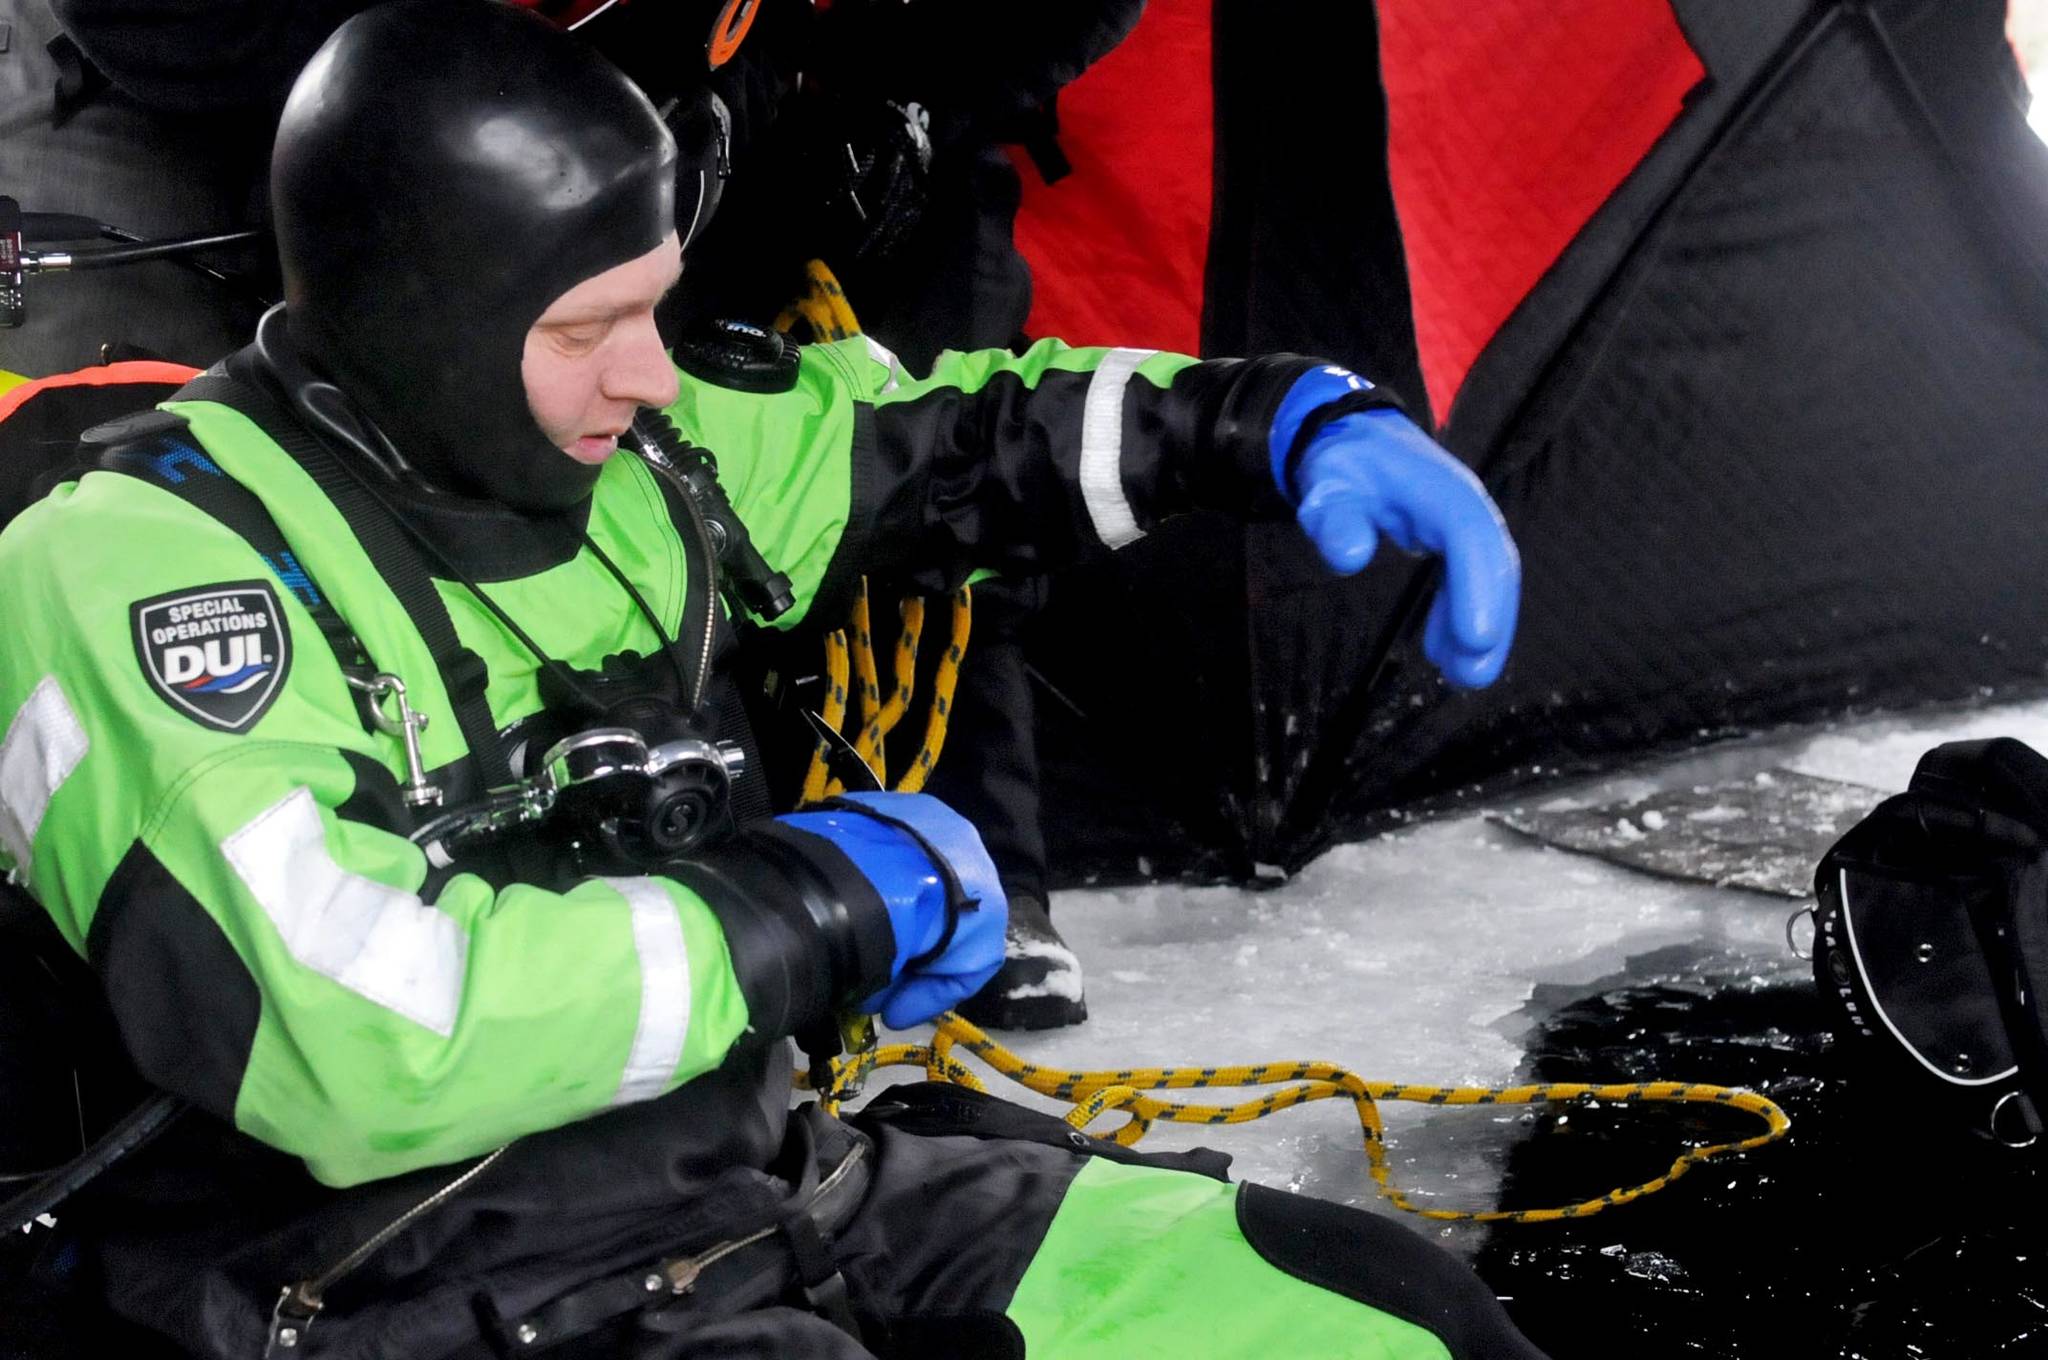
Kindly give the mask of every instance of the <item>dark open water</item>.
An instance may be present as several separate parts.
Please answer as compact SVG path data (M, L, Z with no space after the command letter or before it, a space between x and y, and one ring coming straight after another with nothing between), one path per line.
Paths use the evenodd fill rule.
M1854 1357L1858 1360L1955 1360L2048 1354L2048 1235L2041 1162L1927 1125L1911 1102L1860 1071L1827 1035L1819 999L1808 985L1624 985L1567 1003L1537 1022L1524 1075L1535 1081L1645 1081L1682 1071L1689 1080L1754 1087L1778 1102L1794 1120L1790 1139L1691 1171L1670 1190L1575 1223L1495 1227L1473 1259L1528 1335L1560 1360L1600 1357ZM1507 1154L1503 1207L1557 1204L1658 1174L1673 1158L1675 1137L1704 1143L1754 1131L1754 1120L1704 1107L1607 1108L1545 1112Z

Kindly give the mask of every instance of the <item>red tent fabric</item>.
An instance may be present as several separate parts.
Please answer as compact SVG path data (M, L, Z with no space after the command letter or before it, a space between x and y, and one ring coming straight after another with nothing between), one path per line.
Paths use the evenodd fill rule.
M1378 0L1380 75L1387 103L1387 165L1405 253L1416 343L1432 409L1442 421L1473 360L1560 253L1669 126L1704 73L1665 0L1586 0L1564 7L1547 0ZM1061 93L1060 141L1074 172L1051 186L1020 156L1024 191L1015 240L1034 271L1035 302L1026 330L1085 343L1126 343L1203 353L1202 307L1216 197L1217 102L1260 125L1259 155L1287 166L1285 178L1242 172L1221 190L1286 198L1259 205L1262 213L1336 214L1368 232L1387 229L1357 211L1363 185L1347 190L1326 165L1376 176L1376 151L1350 144L1357 130L1298 113L1307 103L1290 81L1334 79L1328 55L1289 48L1340 21L1327 12L1296 15L1297 31L1239 62L1216 61L1214 33L1230 17L1212 0L1153 0L1131 37ZM1357 281L1331 278L1343 257L1307 251L1291 264L1266 243L1258 271L1306 270L1324 279L1334 309L1358 305ZM1294 336L1257 332L1284 347L1304 347L1343 331L1334 320ZM1375 98L1373 72L1360 71L1353 99ZM1225 66L1247 88L1216 90Z
M1388 102L1390 174L1407 255L1418 348L1432 407L1443 420L1475 357L1570 241L1667 128L1704 72L1665 0L1582 0L1567 6L1544 0L1470 0L1449 8L1438 0L1378 0L1383 78Z
M1204 270L1212 208L1213 96L1211 81L1211 0L1152 0L1130 37L1060 92L1060 145L1074 172L1048 186L1027 158L1018 157L1024 199L1014 227L1017 246L1033 268L1034 301L1025 329L1032 336L1056 336L1078 344L1123 344L1199 353Z

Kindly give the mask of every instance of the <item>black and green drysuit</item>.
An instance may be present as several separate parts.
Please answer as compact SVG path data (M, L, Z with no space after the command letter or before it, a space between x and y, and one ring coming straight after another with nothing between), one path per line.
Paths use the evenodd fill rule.
M969 1096L901 1100L850 1124L791 1107L789 1037L843 1002L859 968L809 929L792 899L828 883L857 919L885 920L843 863L797 864L749 830L666 875L523 882L433 864L411 843L402 742L367 725L307 601L321 597L428 719L421 756L451 789L474 762L422 634L329 496L251 414L214 400L174 400L94 469L60 486L0 536L0 609L14 636L0 655L0 848L59 933L94 969L134 1067L197 1108L63 1215L52 1272L202 1356L281 1354L271 1315L283 1287L316 1277L503 1146L497 1158L321 1289L325 1307L287 1350L329 1356L818 1354L1127 1356L1532 1354L1469 1272L1381 1219L1157 1165ZM919 380L861 338L805 349L791 389L759 394L687 377L670 417L718 455L723 484L763 554L795 583L785 630L826 613L861 571L954 583L976 568L1048 568L1134 539L1167 514L1203 506L1285 512L1265 473L1268 416L1307 360L1226 362L1042 343L1025 354L950 354ZM435 545L435 588L464 646L483 661L490 719L514 746L546 724L552 699L535 648L583 674L622 673L684 634L671 702L705 665L692 637L690 559L675 499L635 456L612 457L586 507L547 521L394 483L385 490ZM187 493L218 476L256 493L289 548L264 555ZM719 620L705 702L728 732L738 720L731 661L747 644Z

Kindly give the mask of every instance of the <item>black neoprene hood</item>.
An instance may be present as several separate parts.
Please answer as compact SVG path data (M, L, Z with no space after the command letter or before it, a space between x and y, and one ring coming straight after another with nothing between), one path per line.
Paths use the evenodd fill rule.
M539 17L493 0L395 0L352 17L321 47L297 79L285 108L273 152L271 193L293 345L376 420L403 455L432 482L536 512L566 508L587 496L599 473L552 446L531 414L520 372L525 334L550 304L574 285L653 250L676 226L677 144L643 93L605 60ZM707 183L685 166L685 186Z

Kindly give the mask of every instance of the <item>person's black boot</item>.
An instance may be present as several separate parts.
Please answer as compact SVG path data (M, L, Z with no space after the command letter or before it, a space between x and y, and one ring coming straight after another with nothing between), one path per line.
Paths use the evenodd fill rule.
M960 1015L982 1028L1036 1030L1079 1024L1087 1015L1080 962L1052 925L1046 903L1035 895L1019 893L1010 897L1005 963L985 987L958 1007Z

